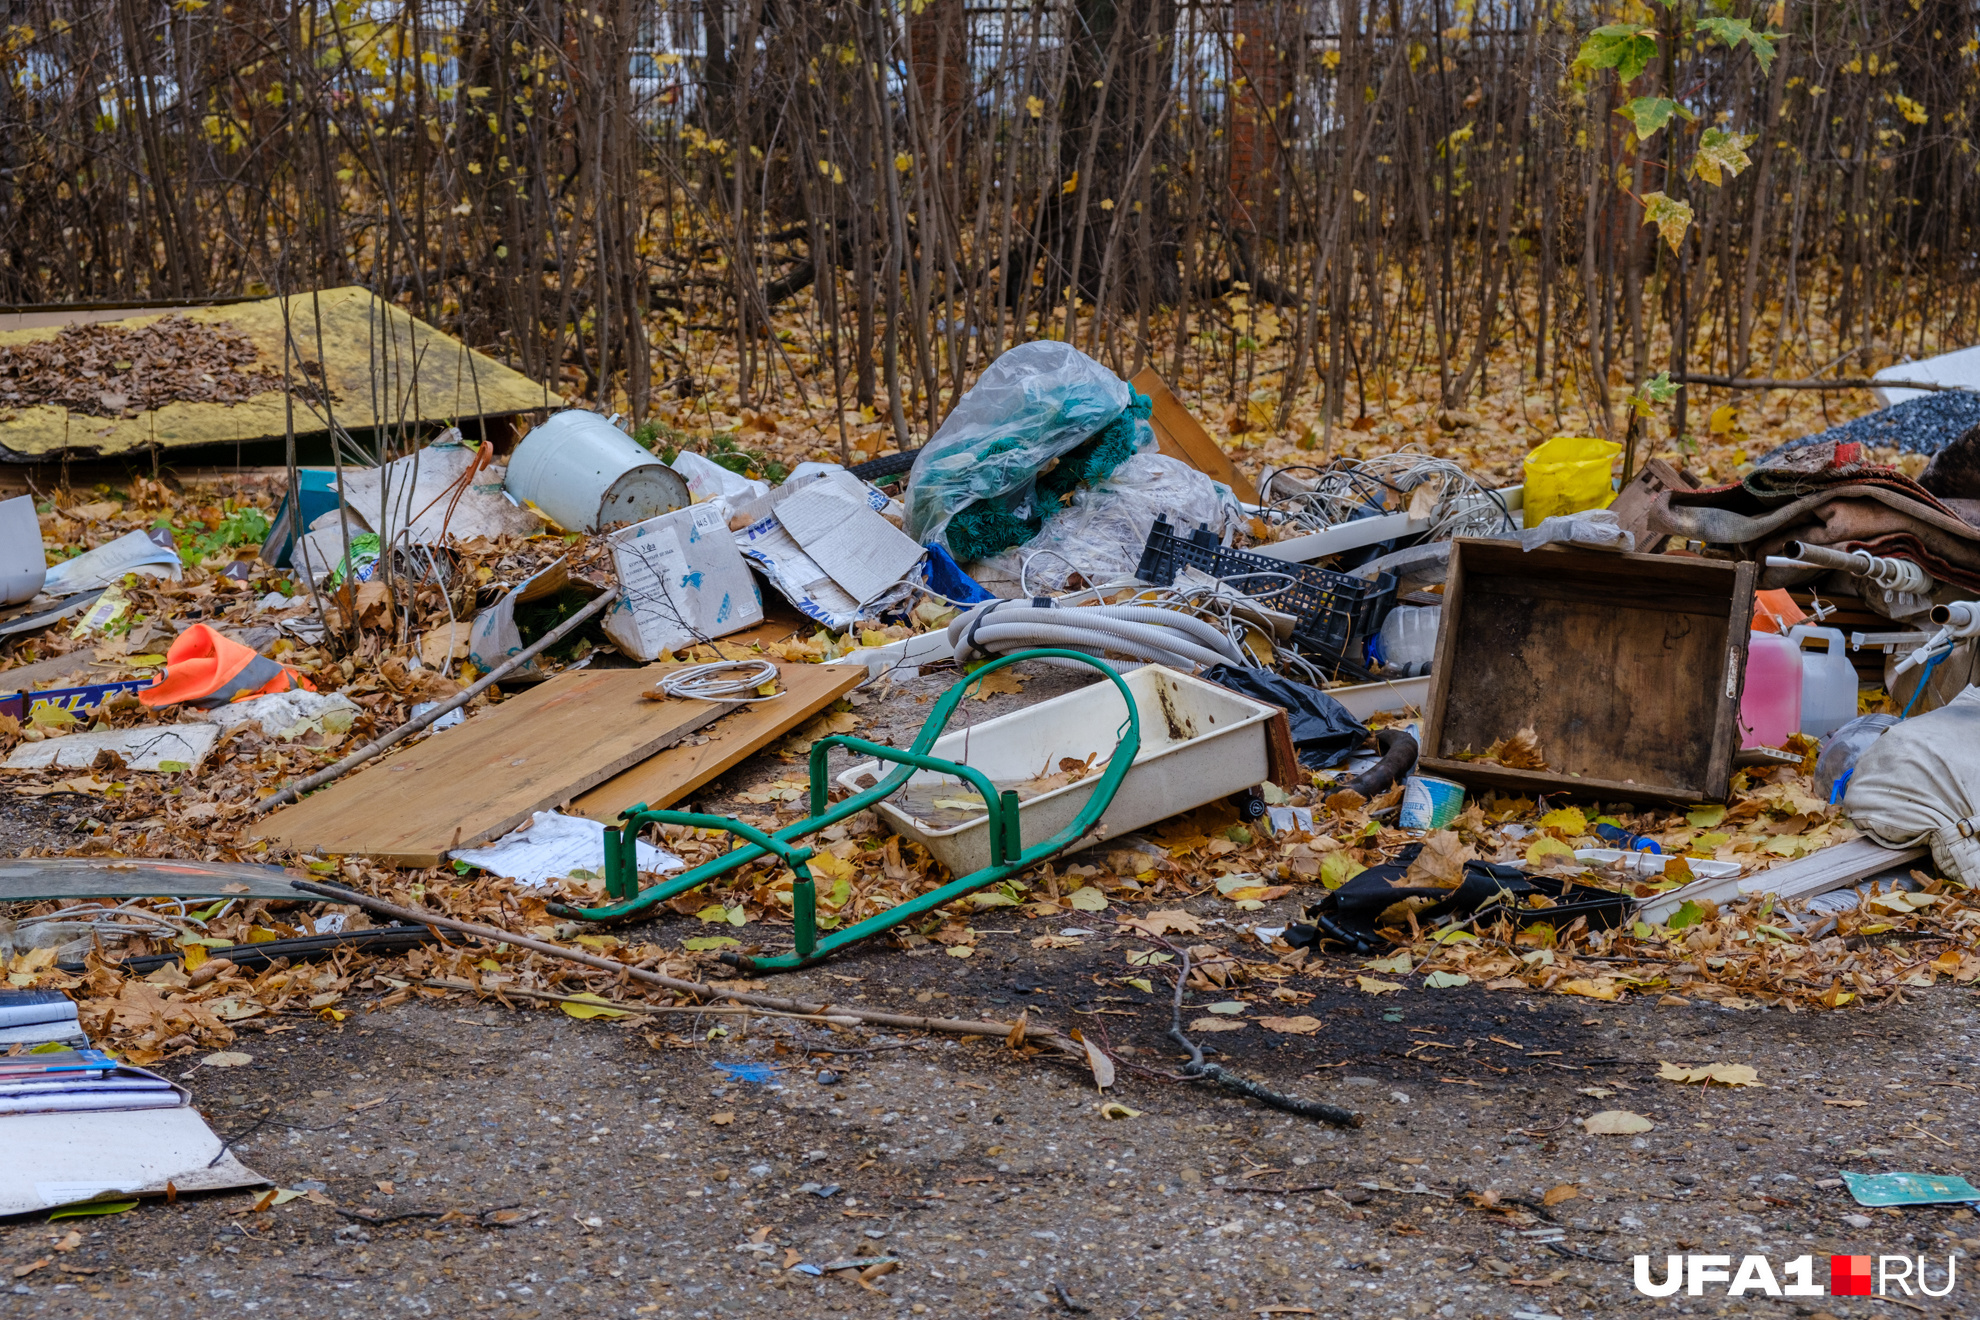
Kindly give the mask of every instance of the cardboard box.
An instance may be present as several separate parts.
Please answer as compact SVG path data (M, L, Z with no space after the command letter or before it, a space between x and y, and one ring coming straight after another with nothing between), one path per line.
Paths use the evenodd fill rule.
M605 615L603 629L620 651L643 661L757 624L764 619L760 594L719 504L703 504L667 513L624 529L612 536L613 562L622 587L622 597Z

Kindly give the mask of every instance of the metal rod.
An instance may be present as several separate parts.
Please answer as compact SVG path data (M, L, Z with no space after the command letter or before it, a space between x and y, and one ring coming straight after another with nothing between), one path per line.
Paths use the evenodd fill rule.
M434 723L439 718L464 705L587 621L619 598L619 588L613 586L568 619L455 696L325 768L281 788L254 806L263 811L294 799L337 778Z

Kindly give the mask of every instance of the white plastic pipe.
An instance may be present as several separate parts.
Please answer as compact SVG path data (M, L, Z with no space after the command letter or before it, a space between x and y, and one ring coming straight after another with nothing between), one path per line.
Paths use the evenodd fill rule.
M1058 606L1009 601L987 602L952 621L946 633L960 660L965 661L1040 646L1063 646L1096 654L1110 653L1187 669L1221 663L1246 663L1234 643L1209 623L1178 611L1149 606Z

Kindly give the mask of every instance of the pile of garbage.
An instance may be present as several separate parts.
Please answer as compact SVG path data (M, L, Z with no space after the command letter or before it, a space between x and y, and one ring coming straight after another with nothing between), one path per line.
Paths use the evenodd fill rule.
M1619 444L1564 436L1532 451L1521 484L1496 487L1452 459L1411 451L1266 471L1254 489L1166 403L1063 343L1033 342L995 361L904 472L806 462L775 483L733 454L655 453L597 413L557 412L505 454L451 430L381 466L317 469L230 496L153 481L0 501L0 791L65 812L75 835L20 856L260 867L288 890L237 892L200 877L154 891L0 889L9 984L69 999L74 1029L138 1067L226 1044L282 1018L462 994L640 1023L656 1046L687 1045L660 1010L761 987L741 978L806 964L869 936L966 959L990 910L1197 937L1213 904L1225 934L1192 946L1192 977L1209 984L1329 977L1373 996L1462 986L1815 1010L1881 1002L1939 978L1975 981L1973 800L1964 789L1980 582L1980 530L1962 504L1842 443L1791 449L1734 485L1704 489L1662 460L1616 478ZM860 737L879 709L929 703L913 747ZM736 818L687 810L719 774L756 768ZM692 924L680 940L623 939L613 922L663 911ZM948 733L960 703L1016 696L1011 711ZM1029 698L1011 667L1059 669L1058 695ZM514 938L433 941L437 922Z

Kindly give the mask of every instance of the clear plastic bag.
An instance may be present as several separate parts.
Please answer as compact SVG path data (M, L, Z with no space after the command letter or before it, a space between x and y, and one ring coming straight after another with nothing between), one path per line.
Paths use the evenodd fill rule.
M1887 730L1901 722L1899 717L1887 714L1869 714L1855 717L1843 724L1822 741L1814 775L1815 789L1825 802L1834 799L1836 783L1850 773L1861 754Z
M1232 490L1184 463L1149 448L1131 456L1105 480L1077 490L1066 509L1048 519L1040 533L1029 542L978 562L971 575L992 589L1004 586L1027 593L1061 593L1075 571L1090 584L1132 578L1158 514L1166 514L1175 525L1193 528L1202 524L1219 536L1241 513Z
M1014 347L993 362L960 401L915 460L908 483L906 530L918 543L947 545L946 528L956 512L977 501L1009 497L1010 511L1021 519L1032 516L1031 495L1041 468L1087 439L1129 407L1131 388L1105 366L1065 343L1041 339Z

